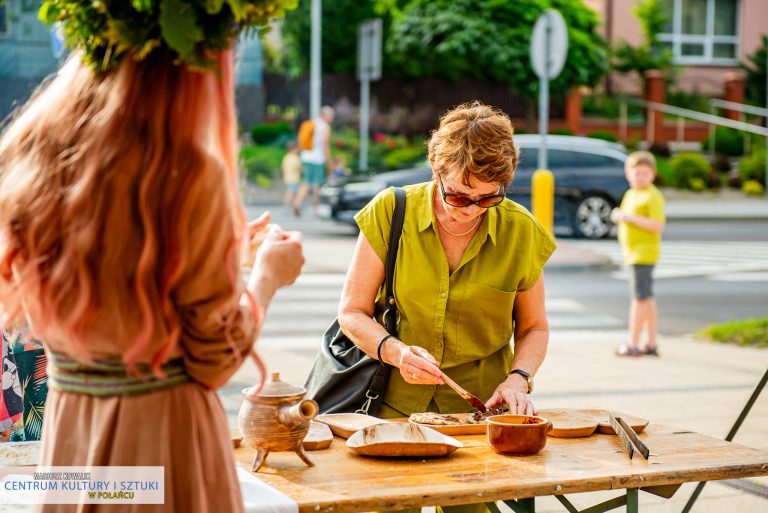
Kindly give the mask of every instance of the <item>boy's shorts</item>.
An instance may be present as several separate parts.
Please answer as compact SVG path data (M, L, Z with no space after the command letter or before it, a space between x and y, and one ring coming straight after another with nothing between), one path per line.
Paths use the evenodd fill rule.
M304 162L303 165L303 181L309 184L318 186L324 184L326 173L326 168L325 164L320 164Z
M285 185L287 190L293 192L297 192L299 186L299 182L294 182L290 183L286 183Z
M653 297L653 276L652 276L654 265L634 264L631 267L631 271L630 275L631 279L631 290L634 298L638 300L645 300Z

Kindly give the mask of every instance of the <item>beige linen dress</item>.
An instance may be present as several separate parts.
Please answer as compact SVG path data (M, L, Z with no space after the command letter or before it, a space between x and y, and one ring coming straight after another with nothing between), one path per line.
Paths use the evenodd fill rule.
M184 208L176 203L178 198L161 198L161 211L180 216L182 222L179 237L187 259L179 282L172 292L173 306L181 321L181 339L169 358L182 358L192 381L149 393L102 397L51 389L44 418L42 465L111 466L163 466L165 470L165 505L44 505L41 510L47 512L107 511L111 513L132 511L151 512L239 512L243 509L225 413L215 391L237 370L237 359L225 336L226 319L235 312L230 337L245 359L256 336L257 326L248 308L240 305L242 283L232 284L229 271L239 277L238 261L231 247L233 232L230 221L232 199L227 196L224 173L208 173L189 193L198 199ZM133 342L140 315L131 286L118 286L132 283L142 239L137 213L130 194L125 193L111 198L112 206L104 217L102 253L99 263L105 269L99 291L101 303L94 325L88 334L87 348L95 359L120 359ZM76 344L47 330L44 341L49 349L79 359ZM155 328L151 344L141 361L149 363L165 338L167 326L162 325ZM117 184L114 190L131 191L131 183ZM34 325L35 313L27 312Z

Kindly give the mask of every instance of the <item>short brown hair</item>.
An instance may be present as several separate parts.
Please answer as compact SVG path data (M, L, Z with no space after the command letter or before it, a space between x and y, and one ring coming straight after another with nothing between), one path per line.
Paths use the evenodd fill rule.
M470 177L489 183L498 183L505 186L512 181L518 161L518 151L513 142L513 127L508 116L498 109L476 101L460 105L449 111L441 118L438 129L433 132L428 144L428 157L433 170L438 175L458 172L464 184L469 186Z
M628 170L639 165L644 165L650 168L655 174L657 170L655 156L651 153L647 151L635 151L630 154L625 162L625 169Z

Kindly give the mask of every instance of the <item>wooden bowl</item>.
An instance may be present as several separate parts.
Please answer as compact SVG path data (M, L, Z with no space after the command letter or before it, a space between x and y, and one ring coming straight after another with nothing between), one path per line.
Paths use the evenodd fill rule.
M543 417L505 414L487 418L487 436L490 447L499 454L530 455L538 453L546 446L547 434L552 428L552 424Z

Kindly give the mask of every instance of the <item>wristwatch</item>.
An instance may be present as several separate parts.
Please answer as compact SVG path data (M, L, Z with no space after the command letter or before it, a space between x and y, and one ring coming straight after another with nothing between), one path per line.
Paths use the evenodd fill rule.
M514 369L508 374L510 375L514 374L518 374L525 378L527 382L528 388L527 392L528 394L532 393L533 389L533 379L529 373L523 370L519 369Z

